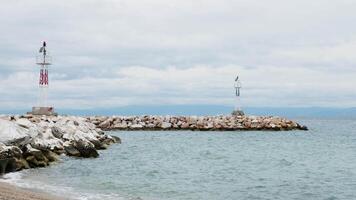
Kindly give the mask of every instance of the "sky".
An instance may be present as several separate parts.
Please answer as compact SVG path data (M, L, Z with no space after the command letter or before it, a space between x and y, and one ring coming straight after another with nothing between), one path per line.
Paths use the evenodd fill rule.
M235 105L234 80L238 74L242 83L241 100L242 107L306 107L311 106L334 107L356 107L356 1L352 0L271 0L267 1L255 0L114 0L63 0L59 1L29 0L0 0L0 109L20 109L29 108L37 104L39 67L34 62L42 41L46 41L53 63L50 67L50 76L49 101L51 105L64 109L77 108L88 109L140 105Z

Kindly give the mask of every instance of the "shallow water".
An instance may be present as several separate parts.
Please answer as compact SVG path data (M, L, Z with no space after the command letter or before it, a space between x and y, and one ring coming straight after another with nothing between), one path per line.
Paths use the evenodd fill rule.
M173 200L192 199L220 200L225 199L352 199L356 199L356 120L305 120L301 122L309 127L311 131L267 132L193 132L188 131L170 132L159 131L153 132L142 131L132 132L115 132L109 133L121 137L123 143L119 145L113 145L107 150L100 152L100 157L96 159L79 159L63 157L62 162L55 164L48 168L28 170L7 175L8 181L27 187L40 189L64 196L69 196L81 199L165 199Z

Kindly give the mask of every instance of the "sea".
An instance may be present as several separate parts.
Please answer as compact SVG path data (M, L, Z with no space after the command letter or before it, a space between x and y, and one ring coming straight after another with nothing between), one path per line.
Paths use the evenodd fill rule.
M5 175L2 180L22 187L54 194L63 198L83 200L217 200L237 200L241 199L256 200L278 199L285 200L301 200L308 199L319 200L356 199L356 119L297 119L297 121L309 127L310 131L289 131L285 132L261 131L211 132L187 131L127 131L107 132L122 139L122 144L112 145L109 149L100 151L100 157L93 159L74 158L63 156L60 161L46 168L31 169Z

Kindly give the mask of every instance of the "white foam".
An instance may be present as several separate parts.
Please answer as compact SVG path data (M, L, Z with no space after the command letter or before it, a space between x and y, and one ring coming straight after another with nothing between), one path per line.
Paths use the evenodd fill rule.
M30 170L25 171L10 173L4 175L0 178L0 182L4 182L18 187L35 190L53 194L54 195L63 197L63 193L64 195L71 199L78 200L99 200L103 199L108 200L127 200L127 199L118 195L113 193L109 194L91 193L82 193L74 190L74 188L62 186L54 185L50 185L50 184L31 179L24 178Z
M15 184L15 183L20 181L22 178L22 173L20 172L15 172L13 173L8 173L3 175L1 179L0 177L0 181L3 182L5 182L11 184Z

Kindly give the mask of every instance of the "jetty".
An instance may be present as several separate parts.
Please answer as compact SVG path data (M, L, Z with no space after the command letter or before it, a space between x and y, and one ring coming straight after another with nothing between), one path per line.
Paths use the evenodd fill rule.
M0 174L38 167L47 167L50 163L59 159L59 155L65 154L69 156L90 158L99 156L98 150L106 149L112 144L121 142L120 138L105 134L102 130L97 128L94 124L88 122L86 118L69 116L52 116L24 115L22 116L0 116Z
M309 130L306 126L301 125L294 121L279 117L243 116L238 115L210 116L101 116L91 116L87 117L67 116L51 116L26 114L28 115L0 115L0 174L38 167L45 167L58 160L60 155L90 158L99 156L98 150L103 150L115 143L121 143L121 138L108 135L109 131L117 130L134 131L138 130L157 131L182 130L201 131L254 131L262 130L279 131L302 130Z
M267 116L258 116L236 115L203 116L156 116L147 115L143 116L99 116L87 117L87 120L94 124L98 128L108 131L113 130L133 130L131 131L140 130L181 130L204 131L242 131L265 130L277 131L300 130L308 130L308 128L294 121L279 117Z

